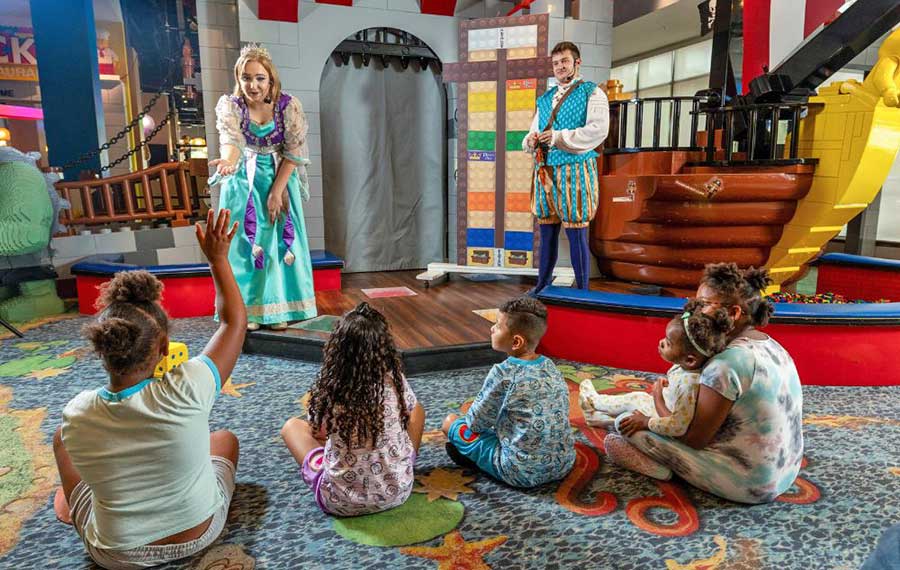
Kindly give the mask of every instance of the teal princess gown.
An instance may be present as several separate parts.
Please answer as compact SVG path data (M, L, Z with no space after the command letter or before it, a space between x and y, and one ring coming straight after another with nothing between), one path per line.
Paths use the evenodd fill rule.
M261 126L249 121L241 121L243 156L236 173L222 180L220 207L231 210L231 219L240 225L229 251L229 260L246 305L249 322L268 324L309 319L317 315L311 263L301 197L308 197L308 186L295 169L288 180L289 211L273 224L269 222L267 202L277 169L276 156L298 163L300 169L309 161L285 151L284 144L266 145L273 141L291 141L290 136L279 135L285 124L290 128L293 122L286 117L291 100L299 106L295 98L289 97L285 104L276 106L275 119ZM220 142L234 144L228 137L220 135ZM231 97L231 103L241 111L241 105ZM223 128L219 117L220 134Z

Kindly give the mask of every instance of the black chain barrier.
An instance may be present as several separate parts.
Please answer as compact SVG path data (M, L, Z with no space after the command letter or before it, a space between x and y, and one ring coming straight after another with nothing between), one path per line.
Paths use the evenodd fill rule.
M156 103L160 97L168 93L168 89L162 89L155 94L136 117L105 143L97 149L84 153L77 158L65 164L61 168L64 172L89 160L106 150L116 143L137 125ZM118 159L107 165L100 168L100 173L105 172L114 167L137 152L160 131L161 127L165 125L174 115L174 107L151 133L133 149ZM163 85L169 85L174 76L175 69L173 65Z

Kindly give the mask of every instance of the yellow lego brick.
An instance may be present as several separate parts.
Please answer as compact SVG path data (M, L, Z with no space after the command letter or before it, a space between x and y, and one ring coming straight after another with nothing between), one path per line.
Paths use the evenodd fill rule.
M494 248L482 248L478 247L474 248L470 247L467 250L467 265L474 266L494 266Z
M536 57L536 47L521 47L519 48L513 48L507 50L507 60L522 59L528 59Z
M507 111L531 111L535 108L536 94L535 90L516 90L514 91L507 91L506 96ZM510 129L509 125L507 125L507 129Z
M473 50L468 53L468 61L472 62L497 61L497 50Z
M177 342L170 342L168 346L168 356L162 359L157 365L154 372L154 377L159 378L180 364L189 360L189 351L185 344Z
M504 258L503 263L504 267L525 268L531 268L533 265L533 253L530 251L504 250Z
M470 94L468 102L468 109L470 113L489 112L496 112L496 94L491 92L479 93Z

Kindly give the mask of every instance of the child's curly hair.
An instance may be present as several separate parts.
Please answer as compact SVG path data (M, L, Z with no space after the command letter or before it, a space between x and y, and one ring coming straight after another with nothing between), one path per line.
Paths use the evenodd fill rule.
M398 397L402 427L407 429L409 416L404 397L402 362L384 316L363 301L344 316L336 326L325 346L323 364L312 388L308 409L311 422L316 427L323 426L329 435L335 433L350 446L360 446L377 440L383 431L385 379L390 378Z
M125 375L149 365L151 360L156 356L160 337L168 334L168 316L159 304L163 288L162 283L148 271L129 271L116 274L112 280L102 285L96 307L101 311L95 321L83 327L83 333L101 358L107 370L112 374Z
M766 269L750 267L742 272L735 263L708 264L705 268L701 283L708 286L729 305L738 305L748 315L750 324L756 327L763 327L767 325L770 317L774 311L774 306L768 299L763 296L762 291L772 282Z
M711 316L701 312L703 308L703 303L695 299L687 302L684 308L684 313L688 315L686 319L681 315L674 318L683 321L683 325L690 334L690 338L686 335L682 335L683 347L687 352L695 353L703 356L699 349L709 355L714 355L724 350L728 343L728 335L734 327L734 322L725 309L721 308L716 309Z

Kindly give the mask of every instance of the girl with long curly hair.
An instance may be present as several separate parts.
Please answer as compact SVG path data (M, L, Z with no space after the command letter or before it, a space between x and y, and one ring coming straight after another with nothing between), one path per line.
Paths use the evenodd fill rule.
M400 358L384 316L364 302L346 314L336 326L325 346L323 364L312 388L308 406L309 422L291 417L280 431L286 445L301 468L301 476L313 492L317 504L323 512L341 516L354 516L387 510L405 502L412 490L414 464L423 433L425 413L405 379Z

